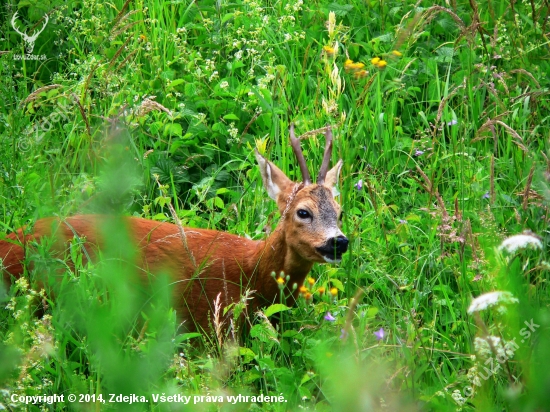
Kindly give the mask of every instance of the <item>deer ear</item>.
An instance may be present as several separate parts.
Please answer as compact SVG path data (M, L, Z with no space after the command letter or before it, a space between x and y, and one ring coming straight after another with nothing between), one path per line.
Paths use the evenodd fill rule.
M264 186L268 193L269 197L276 201L279 193L284 192L293 182L276 166L271 162L266 159L255 148L255 155L260 168L260 170Z
M338 182L340 173L343 163L341 158L336 165L331 169L327 172L325 180L323 184L326 187L332 190L333 196L335 197L339 195L339 191L336 189L336 185Z

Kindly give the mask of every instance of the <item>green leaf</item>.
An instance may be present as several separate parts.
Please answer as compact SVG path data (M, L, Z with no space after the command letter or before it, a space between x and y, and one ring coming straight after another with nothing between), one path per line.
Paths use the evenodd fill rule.
M183 133L182 127L180 124L176 123L172 123L165 125L164 132L164 136L175 136L182 137Z
M174 81L170 82L169 87L174 87L184 83L186 81L183 79L175 79Z
M196 87L194 83L187 83L184 87L185 95L188 96L194 96L196 93Z
M152 123L149 127L151 134L156 135L160 130L163 125L163 123L159 121Z
M232 113L230 113L222 117L226 120L238 120L236 121L240 120L239 117L238 117L234 114Z
M214 204L217 208L222 209L225 207L223 200L219 197L215 196L217 197L212 198L214 199Z
M244 347L240 347L239 350L239 355L243 357L242 361L244 365L250 362L255 358L256 354L249 348Z
M344 287L342 283L339 279L333 278L331 278L330 281L333 287L336 287L338 290L343 292L344 291Z
M334 12L335 15L339 17L343 17L355 8L351 5L346 4L344 5L336 3L332 3L328 5L329 10Z
M376 307L372 307L367 310L366 315L367 319L373 319L379 311L380 310Z
M267 327L263 324L257 324L252 327L250 334L251 338L256 338L260 341L266 343L277 342L277 337L276 333L272 327Z
M279 303L280 304L274 304L268 307L264 312L264 314L268 317L272 316L273 314L288 310L291 308L283 304Z
M192 332L194 333L185 333L176 337L175 342L176 343L180 343L187 340L202 336L202 334L197 332Z

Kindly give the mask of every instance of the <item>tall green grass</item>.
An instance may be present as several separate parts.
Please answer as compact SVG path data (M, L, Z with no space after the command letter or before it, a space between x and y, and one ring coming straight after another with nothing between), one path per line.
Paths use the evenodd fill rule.
M8 2L0 11L0 109L0 221L6 234L45 216L100 212L114 216L112 224L103 229L109 244L96 262L84 263L85 248L75 240L61 261L44 244L33 247L26 276L3 292L0 316L0 406L14 411L28 408L11 400L11 395L90 394L137 394L150 400L145 404L110 403L40 404L28 409L174 409L176 404L153 402L153 394L204 396L196 410L545 410L548 403L549 316L547 244L549 103L548 6L545 2L387 2L133 1ZM202 336L185 333L169 303L170 287L162 277L144 288L126 263L134 253L116 216L131 215L170 221L169 202L186 226L213 228L259 239L276 223L275 207L263 190L251 151L258 144L290 178L301 179L288 143L288 126L294 121L299 135L331 123L336 133L333 160L344 159L339 201L345 211L343 226L351 247L340 266L316 266L312 271L311 299L300 298L294 308L279 313L280 319L250 313L251 329L236 340L222 343L214 330ZM16 27L29 29L47 13L50 22L37 38L33 53L46 60L17 60L25 45L10 23L16 9L20 16ZM528 230L540 237L544 249L505 254L496 248L507 237ZM520 302L467 314L472 298L495 290L511 292ZM282 395L287 402L208 403L205 396ZM310 169L317 170L322 159L323 138L315 134L301 141ZM517 343L512 352L496 361L498 347L480 348L486 335ZM370 62L376 56L388 63L383 69ZM527 338L525 322L537 325Z

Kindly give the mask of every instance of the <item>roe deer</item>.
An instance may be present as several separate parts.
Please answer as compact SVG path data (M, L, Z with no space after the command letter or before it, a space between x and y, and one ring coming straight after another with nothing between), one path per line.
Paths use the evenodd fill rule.
M303 176L303 183L294 183L276 166L265 158L256 150L255 155L260 168L263 183L270 197L277 202L281 217L276 229L264 241L253 241L228 233L211 230L183 228L179 225L126 216L123 221L138 252L137 261L132 263L143 269L142 273L169 273L173 286L173 297L176 311L188 330L207 330L214 300L221 293L222 307L238 301L245 290L254 290L253 308L278 302L280 289L272 274L282 272L290 278L286 285L302 284L314 263L338 262L347 250L348 241L339 228L341 212L340 207L333 198L337 192L335 188L342 165L341 159L332 170L328 170L332 147L332 131L327 127L325 152L316 185L312 183L293 125L289 128L291 143ZM44 236L54 236L61 252L67 249L67 242L76 237L85 240L86 256L95 256L94 250L105 244L98 226L108 217L99 215L80 215L65 219L49 218L37 220L31 234L27 234L21 229L0 241L0 252L5 282L9 282L12 276L18 278L22 275L25 250L31 241L38 241ZM285 294L292 300L296 298L297 292L286 289Z

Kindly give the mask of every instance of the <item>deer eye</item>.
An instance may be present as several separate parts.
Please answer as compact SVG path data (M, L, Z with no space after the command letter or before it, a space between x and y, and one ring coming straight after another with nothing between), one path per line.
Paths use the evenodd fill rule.
M311 218L311 214L307 211L303 209L299 209L297 212L297 216L302 219L304 219Z

